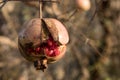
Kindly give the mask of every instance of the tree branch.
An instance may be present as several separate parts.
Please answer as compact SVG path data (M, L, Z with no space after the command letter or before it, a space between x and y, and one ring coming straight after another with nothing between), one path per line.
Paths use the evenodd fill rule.
M22 1L24 2L29 1L27 2L34 1L40 1L38 0L6 0L9 1ZM60 2L57 0L43 0L40 2Z
M7 45L13 48L17 48L17 44L13 41L7 37L3 36L0 36L0 46L2 44Z

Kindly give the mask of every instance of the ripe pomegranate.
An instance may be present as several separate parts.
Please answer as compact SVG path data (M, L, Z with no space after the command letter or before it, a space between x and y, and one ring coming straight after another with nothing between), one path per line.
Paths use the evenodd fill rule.
M78 9L82 10L87 11L90 9L91 5L90 0L75 0L75 2L77 5Z
M30 21L25 24L24 23L24 28L19 35L18 42L19 49L23 57L30 61L34 62L34 66L39 70L43 70L47 68L47 64L50 63L52 63L62 58L66 51L66 44L68 43L69 39L68 33L66 29L63 24L59 21L55 19L51 18L47 18L39 19L41 18L37 18L30 20Z

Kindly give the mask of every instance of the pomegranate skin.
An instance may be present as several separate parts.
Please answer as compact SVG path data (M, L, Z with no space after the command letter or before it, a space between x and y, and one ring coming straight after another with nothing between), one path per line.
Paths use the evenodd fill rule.
M38 18L34 18L36 19L33 19L27 22L23 25L23 28L18 37L20 39L18 39L22 45L25 45L27 43L32 42L34 46L40 43L41 41L40 40L41 26L41 20Z
M58 37L58 41L62 44L67 44L69 42L69 38L68 33L66 29L63 24L59 21L55 19L51 18L45 18L44 20L48 26L49 27L55 26L56 27L58 31L58 35L57 35L53 32L51 30L51 34L56 35ZM54 25L51 24L54 23ZM50 29L49 28L49 30L50 30ZM53 38L54 38L54 37L53 36Z
M68 43L69 39L69 37L67 31L62 23L55 19L49 18L44 18L42 19L37 18L33 19L24 24L24 28L19 35L18 40L18 46L21 53L24 58L28 60L33 62L39 60L43 60L41 59L45 58L47 59L47 63L52 63L62 58L66 51L66 44ZM51 39L52 37L52 43L50 42L48 42L50 37ZM53 44L54 42L56 45L56 46ZM50 54L51 54L55 54L51 56ZM48 47L49 46L51 47ZM51 53L50 52L51 50ZM55 52L52 52L53 51Z

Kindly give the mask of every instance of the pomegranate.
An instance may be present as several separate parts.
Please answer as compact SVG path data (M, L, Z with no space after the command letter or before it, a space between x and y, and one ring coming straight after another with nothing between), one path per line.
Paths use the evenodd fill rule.
M63 24L59 21L55 19L51 18L47 18L39 19L41 18L37 18L33 19L24 24L24 28L19 35L18 42L19 49L23 57L28 60L34 62L34 66L39 70L43 70L47 68L47 64L52 63L62 58L66 51L66 44L68 43L69 39L68 33L66 29Z
M87 11L90 9L91 5L90 0L78 0L74 1L76 2L78 9L82 10Z

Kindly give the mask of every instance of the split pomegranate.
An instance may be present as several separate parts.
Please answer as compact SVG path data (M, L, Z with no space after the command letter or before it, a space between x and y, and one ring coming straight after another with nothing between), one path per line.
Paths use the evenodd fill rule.
M47 67L46 64L54 62L62 58L66 51L66 44L68 43L69 39L68 33L66 29L63 24L59 21L55 19L51 18L44 18L42 19L37 18L30 20L30 21L25 24L24 23L24 28L20 34L19 33L18 44L19 48L22 55L28 60L34 62L36 69L44 70Z

